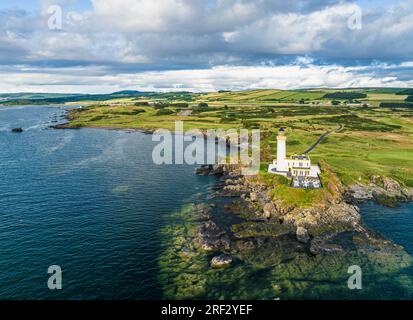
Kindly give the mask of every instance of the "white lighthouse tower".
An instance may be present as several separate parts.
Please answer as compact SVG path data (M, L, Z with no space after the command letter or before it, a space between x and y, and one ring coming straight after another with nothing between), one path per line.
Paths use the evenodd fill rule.
M286 159L286 137L284 133L284 129L282 128L281 128L277 137L277 153L276 166L276 170L282 172L287 172L289 169L288 163Z

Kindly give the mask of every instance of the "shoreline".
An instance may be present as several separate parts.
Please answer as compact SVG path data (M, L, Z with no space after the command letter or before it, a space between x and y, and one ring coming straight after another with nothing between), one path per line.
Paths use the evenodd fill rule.
M356 182L344 188L347 188L341 195L348 201L346 202L357 204L366 201L373 201L378 204L390 207L396 206L400 203L413 201L413 188L403 187L398 182L391 178L378 176L372 176L369 185ZM63 116L69 120L67 123L52 125L48 128L59 130L67 129L72 130L76 130L84 128L109 130L131 132L138 132L146 134L152 134L158 129L137 128L133 128L110 126L76 126L70 125L70 120L67 113ZM203 131L202 135L205 139L209 137ZM196 169L198 170L205 166L210 166L208 165L202 165Z
M368 232L361 223L360 210L357 205L365 201L373 201L380 205L397 206L397 203L413 201L413 189L404 188L396 181L388 177L373 176L369 186L358 183L346 187L339 184L338 197L329 200L330 204L321 203L301 211L305 213L310 221L314 215L319 215L323 211L328 212L324 218L328 220L335 216L342 220L326 223L321 220L317 223L308 225L308 221L290 217L290 228L282 228L290 233L294 233L297 241L307 245L315 238L310 229L321 229L316 232L321 237L330 236L338 230L345 231ZM232 183L227 180L222 183L221 179L226 176L230 180L235 177L240 180L244 178L239 172L231 171L231 165L202 165L196 169L196 174L207 175L213 175L219 178L214 189L217 196L247 200L246 207L253 211L257 201L257 195L251 194L251 190L243 188L243 182ZM283 214L300 210L295 208L284 208L276 199L270 200L267 194L261 194L265 202L262 206L260 213L255 212L255 218L259 221L268 221L272 219L280 219ZM70 126L70 118L66 112L65 117L69 122L50 126L54 129L75 129L88 128L132 132L140 132L146 134L152 134L156 129L97 126ZM316 250L312 250L310 244L309 253L313 254ZM244 212L243 217L250 215ZM261 184L258 188L265 188ZM200 235L201 242L204 236ZM208 137L203 133L204 138ZM207 235L204 240L210 237Z
M83 128L94 129L100 129L117 131L136 132L140 132L146 134L152 134L156 131L155 129L135 128L116 127L106 126L71 126L69 121L69 123L60 124L54 125L49 126L49 128L58 130L62 130L66 129L71 130L78 130Z
M338 264L343 267L352 264L372 264L375 271L380 270L380 265L389 265L389 270L397 270L403 266L413 264L403 247L386 238L364 227L360 219L360 213L355 203L349 204L345 200L357 201L346 192L339 193L344 203L335 203L335 199L331 199L330 207L310 208L294 215L292 210L276 203L273 207L268 200L260 209L259 199L262 192L267 192L258 184L246 182L236 169L217 165L210 171L204 170L203 174L216 176L217 180L212 190L211 200L196 206L191 214L182 216L184 226L181 233L172 233L169 250L173 260L164 262L165 266L175 263L185 266L190 270L192 265L197 271L189 272L185 269L178 272L175 270L177 285L180 289L175 289L174 284L168 283L166 288L172 287L170 298L219 298L220 296L209 295L209 290L195 290L179 283L185 279L194 283L197 289L199 280L199 288L209 288L204 283L208 277L224 273L230 277L233 272L239 273L240 268L247 270L257 263L278 270L278 264L289 270L282 281L271 283L271 292L263 298L298 298L302 293L297 289L292 293L285 294L290 286L295 286L296 270L297 266L306 265L298 275L313 285L317 285L317 280L312 279L312 275L320 264L324 263L325 281L338 281L347 270L343 270L337 275L332 267ZM154 131L148 130L95 126L82 128L93 128L109 130L134 131L150 134ZM328 211L331 207L335 207L317 223L312 223L311 218L318 215L323 211ZM242 297L241 293L227 293L229 298ZM167 267L163 273L167 274L171 272ZM330 214L334 217L332 221L327 219ZM226 205L218 204L222 200L226 201ZM243 281L244 277L237 279L236 283ZM57 129L73 129L66 126ZM254 297L248 294L247 298ZM304 217L299 216L304 213Z
M58 130L79 130L83 128L92 129L98 129L118 131L131 132L138 132L149 135L154 133L159 129L136 128L130 128L111 126L82 126L70 125L70 122L62 124L51 125L47 128ZM201 131L201 135L193 133L192 132L191 136L201 137L206 140L209 138L208 133L203 130L199 130ZM236 144L236 145L231 147L242 149L246 149L246 147L240 144ZM225 143L229 148L230 144L230 140L229 137L226 137ZM218 143L218 137L214 135L215 139L215 143ZM192 131L188 130L187 132L183 132L184 135ZM172 130L170 131L172 134L176 134L176 132ZM248 147L249 149L250 145L249 143Z
M368 200L372 200L382 205L389 206L397 206L398 202L413 201L413 188L403 187L395 180L388 177L372 176L368 185L357 182L345 187L347 188L342 195L350 202L359 203ZM64 129L77 130L82 128L99 129L130 132L138 132L146 134L152 134L158 129L138 128L133 128L110 126L78 126L70 124L71 119L69 115L71 109L65 109L66 113L64 115L68 122L49 126L48 128L60 130ZM207 134L201 130L204 138L208 138ZM238 145L237 147L242 147Z

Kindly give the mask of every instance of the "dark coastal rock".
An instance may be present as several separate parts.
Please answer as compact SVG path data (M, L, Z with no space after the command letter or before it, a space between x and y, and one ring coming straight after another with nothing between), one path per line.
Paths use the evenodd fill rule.
M355 200L357 202L362 202L368 200L373 200L383 205L391 207L397 206L399 202L409 201L413 201L413 190L402 186L401 187L400 183L391 178L375 175L370 178L370 181L368 185L364 185L359 183L354 185L350 186L347 192L347 198Z
M253 240L245 240L241 239L234 242L234 250L237 252L243 252L252 251L256 249L256 246Z
M280 215L282 216L287 214L293 211L295 207L287 205L282 201L277 199L278 200L273 201L273 203L275 207L275 212Z
M215 185L211 187L211 190L216 191L217 191L216 194L217 195L223 188L224 184L218 183L215 184Z
M282 217L293 209L289 210L288 209L288 208L278 206L276 202L270 201L266 203L265 203L263 207L263 217L269 220L270 219L282 220Z
M229 239L225 236L225 232L218 227L212 220L207 220L209 221L204 222L202 226L198 229L198 238L201 248L206 251L214 251L222 249L228 250L230 247L230 243Z
M226 185L224 186L220 195L220 196L231 197L235 197L242 196L240 195L247 191L245 187L241 184L235 184L233 185Z
M207 221L211 219L211 206L210 206L206 204L198 204L197 206L196 204L196 209L199 214L200 220L203 221Z
M223 165L218 164L216 165L202 165L196 169L196 174L201 175L213 175L219 177L220 177L227 173L226 172L227 168Z
M226 250L230 250L231 246L231 241L226 237L217 238L213 237L203 237L205 238L200 238L200 242L201 248L205 251L212 252L210 251Z
M379 253L384 254L391 254L404 251L402 247L383 237L370 231L364 230L360 231L349 231L327 234L311 239L309 245L308 249L311 254L314 255L322 254L329 255L337 253L362 252L369 255L375 255Z
M258 197L258 193L254 192L251 192L249 198L250 196L250 201L258 201L259 195Z
M320 252L319 248L316 244L316 243L311 242L308 248L308 250L309 254L314 256L319 254Z
M331 253L343 251L343 247L338 244L333 242L329 237L325 238L321 237L320 238L316 238L311 241L308 250L311 255L327 254L331 254Z
M277 211L276 210L275 205L271 202L267 203L266 203L263 208L264 217L268 219L269 219L273 216L274 216Z
M229 251L231 248L231 241L228 237L224 236L223 236L219 239L220 243L220 247L224 250Z
M222 255L215 256L212 258L211 263L211 267L215 268L226 267L230 266L233 260L231 256L226 254L220 254Z
M196 174L201 175L209 175L210 173L213 169L212 165L201 165L200 167L196 168Z
M373 199L378 203L385 206L390 207L394 207L398 206L398 203L404 199L401 198L396 196L396 195L384 192L382 192L374 190L372 193L373 195Z
M361 223L361 219L359 209L357 206L352 205L342 202L344 203L335 204L329 207L326 212L326 217L329 221L332 224L336 223L340 226L348 227L352 229L358 229Z
M241 223L235 224L231 226L231 230L235 238L251 240L249 239L267 238L280 238L284 236L291 235L295 234L295 229L290 225L286 224L282 224L277 221L273 222L268 222L264 220L255 220L253 221L246 221Z
M403 194L407 199L412 200L413 200L413 188L403 188L402 191Z
M306 229L308 232L308 236L315 236L351 230L362 230L360 214L356 206L342 202L343 203L333 204L326 206L314 207L302 210L298 209L295 209L282 217L283 224L292 225ZM307 238L304 234L304 230L300 229L298 236L296 233L296 238L301 240L303 242L307 242Z
M220 247L220 243L216 240L203 239L201 242L201 248L205 251L214 251L219 249Z
M307 243L310 239L310 237L308 233L308 230L300 226L298 226L296 232L296 237L299 242L303 243Z
M366 186L359 184L358 184L350 186L348 191L349 199L350 202L352 198L356 200L356 201L361 202L374 199L373 198L373 193L372 189Z
M50 127L48 128L55 129L79 129L82 127L78 125L59 124L55 125L48 126Z
M221 176L225 173L226 169L225 166L221 165L213 165L213 168L210 174L210 175Z
M23 132L23 129L21 128L13 128L11 131L14 133L19 133Z

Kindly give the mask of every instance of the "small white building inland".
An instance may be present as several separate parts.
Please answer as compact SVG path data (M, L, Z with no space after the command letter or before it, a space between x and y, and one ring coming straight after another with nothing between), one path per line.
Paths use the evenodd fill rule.
M292 155L291 157L287 157L286 152L286 142L287 138L284 129L281 128L277 137L277 159L273 161L273 163L269 165L268 172L271 173L285 176L292 179L292 186L298 188L321 188L321 182L319 178L321 171L318 165L312 165L310 157L304 154L300 155Z

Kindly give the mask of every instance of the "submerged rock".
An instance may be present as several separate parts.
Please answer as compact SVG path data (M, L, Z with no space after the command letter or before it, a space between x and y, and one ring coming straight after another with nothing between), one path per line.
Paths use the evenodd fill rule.
M397 207L400 199L392 194L390 194L382 192L373 191L373 197L376 202L384 206L391 207Z
M201 247L204 251L214 251L222 249L227 250L230 248L230 243L229 239L225 236L225 232L218 227L212 220L207 220L209 221L204 222L202 226L198 229L198 237L199 243Z
M199 204L195 207L199 215L199 219L202 221L207 221L211 219L211 208L209 205L205 204Z
M298 226L296 232L296 237L299 242L303 243L307 243L309 241L310 237L308 233L308 230L300 226Z
M211 267L217 268L221 267L225 267L230 266L233 260L232 261L232 257L226 254L220 254L222 255L215 256L212 258L211 263Z

